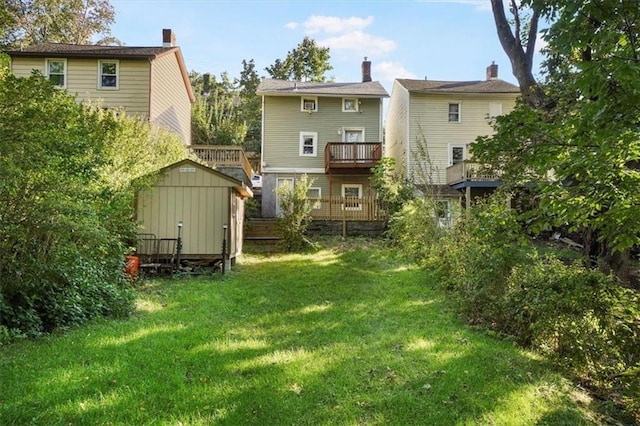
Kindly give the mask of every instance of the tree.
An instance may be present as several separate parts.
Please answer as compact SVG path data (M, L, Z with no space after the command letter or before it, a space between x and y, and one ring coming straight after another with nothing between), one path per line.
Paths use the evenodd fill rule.
M305 36L302 42L293 50L288 52L286 58L282 60L277 59L274 64L266 68L266 70L272 78L286 80L304 81L321 82L326 81L325 73L333 68L330 64L330 55L328 47L320 47L314 40L307 36Z
M545 96L542 101L530 102L523 92L524 101L510 115L496 119L496 136L489 138L480 138L473 148L474 156L480 160L492 163L506 170L502 181L511 186L526 185L537 188L537 207L528 218L540 227L554 225L568 225L572 230L583 232L588 254L595 258L603 270L613 270L622 281L627 279L628 250L640 242L640 195L637 189L640 184L640 81L637 77L640 63L640 15L637 1L618 2L613 0L578 2L559 0L545 2L534 0L528 4L552 22L546 36L548 53L544 69L546 78L541 88Z
M246 125L247 129L245 141L245 146L248 151L260 151L261 130L262 126L261 105L261 97L255 93L260 82L260 78L255 69L255 64L253 58L249 61L243 60L242 63L243 67L239 79L235 80L236 85L239 89L240 105L239 104L240 113Z
M35 336L57 328L80 324L94 317L127 315L133 308L134 291L124 277L123 264L128 242L137 230L132 208L135 188L145 183L141 177L185 156L184 146L178 137L150 127L149 123L125 116L116 111L78 104L72 94L56 89L49 80L37 75L21 79L8 73L0 76L0 146L0 238L0 336Z
M244 142L247 131L247 127L240 109L240 97L237 89L226 72L222 73L218 82L214 76L192 72L190 76L191 83L196 95L196 102L192 109L192 144L240 145Z
M108 0L6 0L6 5L0 11L0 23L3 30L0 34L0 45L11 46L29 45L48 42L59 43L84 44L119 44L119 41L110 35L110 25L115 22L115 11Z
M491 0L492 9L499 39L504 50L507 54L512 65L513 74L517 78L523 97L524 102L535 107L542 105L544 95L533 75L532 70L538 32L538 24L540 16L540 10L536 7L532 7L531 14L528 18L522 13L523 7L518 5L517 0L510 0L510 10L513 16L513 21L507 19L504 8L504 0Z
M282 214L277 221L277 228L282 238L284 247L288 251L294 251L302 249L311 244L306 238L305 233L312 220L311 212L312 206L308 198L308 190L313 184L314 180L309 178L305 173L296 183L293 187L287 181L276 189L280 209Z

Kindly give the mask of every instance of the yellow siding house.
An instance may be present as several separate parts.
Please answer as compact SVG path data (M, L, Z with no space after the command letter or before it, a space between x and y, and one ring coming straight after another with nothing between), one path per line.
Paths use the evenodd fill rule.
M128 115L137 116L177 133L186 145L190 145L191 133L191 106L194 101L194 97L180 48L175 45L175 36L171 30L165 29L163 33L163 47L136 47L81 45L50 43L40 44L6 52L11 57L11 71L18 76L29 76L35 70L52 80L57 86L75 95L78 102L87 103L97 103L106 108L123 108Z
M406 171L406 176L419 186L427 185L444 203L442 210L451 211L452 202L465 199L468 206L473 197L485 194L493 190L499 183L499 174L471 161L469 147L477 137L492 134L491 118L511 112L520 93L518 87L498 78L498 66L493 62L486 70L486 79L474 81L447 81L395 79L386 117L385 140L385 155L396 159L398 165Z

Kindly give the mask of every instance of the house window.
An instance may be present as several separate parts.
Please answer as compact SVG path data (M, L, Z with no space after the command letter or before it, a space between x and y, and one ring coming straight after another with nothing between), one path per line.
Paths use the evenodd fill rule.
M460 163L464 161L466 156L465 157L466 146L462 144L449 144L449 165L451 166Z
M362 198L362 184L342 184L342 196L344 199L343 210L362 210L361 198Z
M364 128L343 128L343 142L353 143L364 142Z
M448 109L448 121L451 122L460 122L460 112L461 108L459 103L450 103Z
M317 157L317 141L318 137L317 132L300 132L300 149L299 156L308 156Z
M321 209L321 201L320 203L321 195L321 188L317 187L310 187L307 192L307 198L310 202L312 209L317 210Z
M437 225L442 228L447 227L452 227L452 221L451 202L447 200L441 200L436 202L436 213Z
M62 88L66 88L66 80L67 64L65 59L46 59L46 74L50 81L56 86Z
M502 115L502 103L495 102L491 102L489 105L489 116L490 118L494 118L499 116Z
M118 82L119 61L99 61L99 88L104 89L118 89Z
M358 110L359 103L357 98L343 98L342 101L342 111L345 112L357 112Z
M276 178L276 217L282 217L285 212L283 209L283 206L281 206L281 197L277 194L281 191L279 189L284 186L286 186L288 191L293 191L295 183L294 178L290 177L283 178ZM288 208L285 205L284 208Z
M316 112L318 109L318 104L317 97L302 97L301 100L301 111L310 112Z

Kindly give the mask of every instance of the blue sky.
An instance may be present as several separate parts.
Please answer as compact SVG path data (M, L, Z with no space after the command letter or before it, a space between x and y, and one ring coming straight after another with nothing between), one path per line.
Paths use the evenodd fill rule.
M110 0L116 11L116 20L111 33L128 46L161 46L163 28L173 29L189 70L218 75L226 70L233 78L239 75L242 60L254 59L259 75L268 76L264 68L283 58L308 34L321 45L330 47L332 70L327 74L339 82L361 81L361 61L366 55L372 62L372 78L380 81L390 94L394 78L426 78L436 80L476 80L485 78L485 68L494 60L499 66L499 78L515 83L510 64L500 45L495 30L489 0L361 1L328 1L240 0L236 1L206 0L153 1L145 0Z

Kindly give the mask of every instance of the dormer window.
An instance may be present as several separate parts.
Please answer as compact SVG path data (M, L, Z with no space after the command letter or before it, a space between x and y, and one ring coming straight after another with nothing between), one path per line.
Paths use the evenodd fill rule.
M357 112L359 103L357 98L343 98L342 101L342 111L345 112Z
M46 59L46 74L50 81L57 87L62 88L66 88L67 63L65 59Z
M307 112L316 112L317 110L318 103L317 101L317 97L302 97L301 100L301 110Z
M101 89L118 89L119 83L118 73L119 69L119 62L112 60L100 60L99 63L99 78L98 87Z

